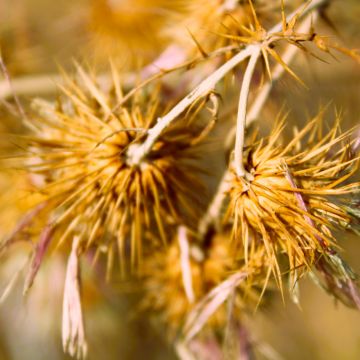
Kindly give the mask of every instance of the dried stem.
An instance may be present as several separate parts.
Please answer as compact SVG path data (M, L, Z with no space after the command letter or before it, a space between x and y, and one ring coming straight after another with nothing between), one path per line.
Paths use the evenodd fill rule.
M7 81L0 82L0 99L5 100L15 94L22 95L32 95L36 93L38 95L51 93L55 92L57 88L56 84L61 81L61 77L57 75L53 74L49 75L30 76L26 76L12 80L12 85Z
M79 359L85 358L87 353L87 347L81 301L80 286L80 274L79 251L79 244L80 238L76 237L74 240L71 252L68 260L64 290L63 307L62 335L63 339L63 345L64 351L70 354L70 356L75 357L75 356Z
M48 248L53 237L53 229L51 225L47 225L43 230L40 236L39 242L37 243L30 266L29 272L27 274L25 281L23 293L25 295L28 293L42 264Z
M189 302L192 303L195 301L195 296L193 288L192 279L191 265L190 260L190 252L189 243L187 235L187 230L185 226L179 226L178 231L178 237L180 252L180 258L183 284L186 295Z
M232 52L238 49L236 46L228 46L216 50L209 54L205 59L203 56L177 64L172 63L172 67L166 67L164 66L159 69L156 63L161 59L162 55L150 65L146 66L141 74L144 79L135 87L130 90L112 110L114 112L116 111L123 105L141 89L147 85L173 72L195 66L200 63L204 61L224 54L230 52ZM156 66L158 69L157 73L153 73L151 69ZM136 82L134 78L132 82Z
M192 310L187 317L184 329L184 334L185 342L188 342L196 336L201 330L207 321L228 298L232 291L238 287L240 283L244 281L249 274L246 272L239 271L230 276L224 281L210 291Z
M163 117L158 119L158 121L156 125L148 131L148 137L142 145L135 144L128 148L128 163L131 165L136 165L140 164L142 160L149 152L163 131L180 115L193 103L201 97L206 95L213 90L216 84L229 72L235 67L252 54L253 49L252 47L248 47L233 57L202 82L182 100L168 113Z
M226 170L219 184L218 188L212 201L209 206L207 211L199 223L199 233L203 236L206 234L210 226L219 218L229 185L229 181L231 177L230 171ZM248 113L247 120L247 125L248 125L257 119L271 91L275 82L279 80L286 71L282 64L277 64L272 72L272 77L262 88L260 92L257 96ZM285 63L288 64L292 62L299 48L294 46L289 45L285 51L282 57ZM310 15L299 25L299 32L307 31L318 16L317 11L314 16ZM236 127L234 127L226 142L232 145L236 132Z
M58 88L58 84L63 81L63 77L61 75L55 74L33 75L29 75L11 79L11 85L7 79L0 81L0 100L6 100L16 94L20 96L27 96L48 94L52 94L56 92ZM186 67L193 66L207 59L201 57L174 65L173 62L171 68L162 67L159 71L158 63L161 59L163 55L162 53L154 62L145 67L141 73L141 78L143 78L139 85L135 87L125 95L121 102L114 107L113 111L115 111L123 104L131 98L139 89L169 73L186 68ZM235 50L236 46L228 46L217 50L210 54L208 58L212 58ZM126 86L132 86L139 79L131 74L125 74L123 80ZM104 74L97 77L102 80L106 80L106 76ZM153 69L156 69L155 74Z
M152 147L164 130L196 100L212 91L217 83L224 78L227 74L248 57L252 56L253 52L257 52L262 44L261 42L257 44L250 44L224 64L208 77L204 80L163 117L158 119L157 124L152 128L148 130L148 136L143 144L134 144L128 148L128 165L139 165L146 155L151 151ZM301 16L312 11L314 9L326 4L329 0L316 0L303 11L303 6L287 17L288 20L301 13ZM268 37L281 31L284 22L280 22L268 32Z
M188 346L189 345L182 341L177 343L176 343L175 347L176 353L179 359L182 360L196 360L194 356L190 350Z
M237 120L236 141L234 150L235 154L234 162L236 174L240 177L246 177L248 178L250 174L247 174L243 164L243 150L245 138L246 119L248 98L250 89L251 82L255 69L258 60L261 52L260 46L253 46L253 50L247 67L244 76L241 89L239 101L238 113Z
M221 180L217 191L206 213L202 218L199 224L199 234L204 237L208 231L211 225L215 223L218 218L219 220L219 215L221 212L225 197L226 197L226 191L228 190L230 178L231 178L231 173L226 170Z

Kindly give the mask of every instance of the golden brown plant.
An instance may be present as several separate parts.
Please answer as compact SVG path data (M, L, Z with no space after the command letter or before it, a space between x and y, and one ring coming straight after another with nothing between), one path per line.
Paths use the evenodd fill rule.
M266 140L262 139L247 149L247 159L244 166L252 176L251 181L240 178L233 172L229 185L229 193L230 203L224 220L233 224L233 238L240 250L244 249L246 259L251 259L252 253L260 247L264 247L270 264L269 271L273 273L277 283L281 287L283 274L288 272L292 280L291 287L295 287L300 277L317 265L321 258L337 254L334 249L338 246L334 233L335 229L351 228L356 220L342 206L342 202L352 194L359 194L360 184L347 182L359 168L359 159L352 151L351 139L352 131L341 133L338 122L326 135L321 135L322 113L301 130L296 132L293 139L286 145L279 142L284 123L280 123ZM287 267L281 267L283 257L287 257Z
M139 263L142 245L156 235L166 242L166 227L170 224L182 222L194 227L198 212L204 199L204 189L197 175L200 170L196 164L196 158L200 153L199 147L193 146L202 130L196 126L186 127L187 122L192 120L192 111L187 114L182 123L170 128L166 131L140 166L127 164L126 148L142 139L143 135L165 108L160 99L161 90L151 89L138 93L127 106L123 106L113 113L111 109L123 97L116 72L110 90L105 94L89 75L79 68L80 84L70 80L62 89L63 93L55 104L39 100L34 103L37 113L32 120L33 132L16 138L27 151L19 155L25 170L33 180L33 192L41 194L43 207L39 215L57 238L57 245L70 244L78 236L80 245L85 248L103 245L112 259L115 242L122 258L121 266L125 266L125 257L130 246L132 264Z
M221 300L213 311L207 303L197 304L210 292L229 278L238 278L232 286L234 294L233 304L234 308L231 317L240 322L243 315L257 304L259 294L257 290L262 282L263 264L260 254L251 260L252 268L246 266L246 271L250 271L248 279L240 272L245 270L244 257L239 254L234 257L229 234L217 234L210 236L206 240L206 245L201 243L197 239L190 235L184 227L180 227L175 239L166 251L160 251L152 257L148 257L144 262L145 290L146 297L141 305L152 315L158 315L158 319L166 327L170 341L180 335L190 338L194 337L197 332L201 330L201 337L211 337L217 334L222 334L222 329L226 328L229 318L227 307ZM198 323L190 318L194 316L206 326L197 328Z
M338 254L335 230L357 230L359 223L358 201L346 205L347 198L360 192L360 185L351 178L359 170L358 139L352 140L353 131L341 133L339 122L327 133L322 132L322 113L300 130L295 129L292 140L285 145L281 140L287 118L276 125L267 138L245 142L245 129L253 121L257 119L274 83L286 72L302 82L289 65L298 50L319 57L316 52L329 53L332 48L357 59L357 53L336 45L314 32L314 24L327 4L326 0L307 2L286 18L284 1L279 2L279 23L268 30L264 19L273 19L273 2L218 0L202 1L115 1L93 0L92 25L103 46L116 55L110 74L95 76L77 65L77 77L67 76L54 101L34 100L32 115L28 115L15 95L15 100L27 132L11 137L17 148L15 155L9 152L6 160L24 177L27 187L27 211L1 244L2 251L21 239L33 245L32 259L25 281L25 293L31 287L46 254L60 246L68 256L63 301L63 347L71 356L83 357L88 353L81 299L81 259L89 255L95 264L102 253L106 255L106 273L109 280L118 254L121 275L125 274L129 264L143 282L145 297L141 305L151 314L158 315L171 338L186 346L198 338L226 344L229 326L235 323L238 329L242 327L244 314L255 306L271 288L273 278L282 295L284 279L290 278L290 292L297 303L298 280L307 274L312 275L325 289L348 305L360 307L360 298L355 282L356 276ZM220 140L224 166L219 165L204 142L215 124L236 116L236 125L226 140L222 132ZM117 56L135 58L136 66L152 60L166 47L165 54L140 71L120 76ZM219 188L209 205L207 191L222 177ZM227 169L225 155L236 139ZM263 86L252 98L253 85L261 82ZM0 65L9 84L11 79L2 60ZM99 52L97 46L94 54L107 57L108 51ZM255 101L248 112L248 98ZM234 88L239 95L234 107ZM164 76L169 73L173 74L168 83ZM128 91L123 94L122 78ZM177 20L183 29L179 36ZM8 84L5 94L14 89ZM205 167L212 169L212 173L205 173ZM194 58L194 50L202 54Z

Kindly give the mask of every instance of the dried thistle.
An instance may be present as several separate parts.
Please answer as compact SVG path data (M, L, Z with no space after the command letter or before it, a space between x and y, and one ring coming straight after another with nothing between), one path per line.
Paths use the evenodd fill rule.
M325 53L335 49L356 58L356 53L328 43L312 29L313 19L310 14L298 25L299 19L313 10L326 4L327 0L315 0L286 17L282 0L281 22L267 31L258 17L258 1L243 2L230 0L198 2L203 4L192 37L203 57L172 66L171 55L164 69L123 95L118 72L113 68L110 84L103 84L79 67L77 80L68 80L55 104L40 100L34 103L38 114L26 120L31 133L16 137L17 144L22 151L16 163L30 177L37 202L25 215L4 243L3 249L30 230L31 239L36 239L29 271L25 281L25 292L30 288L49 248L62 245L70 253L66 275L63 308L63 348L73 356L84 357L87 349L81 301L80 258L86 250L96 250L95 259L103 252L107 254L109 276L112 269L117 246L123 273L128 261L144 272L145 299L142 305L150 311L159 314L173 338L180 333L180 339L190 343L199 333L207 349L220 339L226 344L229 325L234 321L240 323L247 308L264 295L272 275L282 291L283 274L290 274L290 290L296 299L298 279L306 273L314 274L325 289L349 305L360 307L360 298L355 285L356 276L337 253L334 229L358 229L358 206L343 205L342 199L359 191L359 183L346 184L358 169L357 141L350 141L351 131L340 135L338 124L324 137L317 137L321 127L319 117L294 135L294 139L286 146L279 141L284 123L279 124L269 137L244 148L246 121L256 118L271 88L271 80L280 78L284 71L301 81L288 65L295 52L289 53L290 45L309 53L304 44L312 43ZM200 180L199 145L218 118L220 103L215 87L224 88L223 80L249 57L240 92L234 162L224 178L230 185L227 195L230 201L222 229L216 227L209 229L219 216L223 198L216 202L203 222L200 218L205 190ZM94 0L93 21L108 39L124 38L126 51L150 50L155 54L162 45L156 44L175 17L150 19L149 12L156 10L180 13L186 1L136 1L130 12L126 11L127 2ZM205 61L210 65L204 71L208 76L174 106L179 92L156 87L155 80L175 70L192 68ZM247 104L253 78L261 57L270 80L254 103L254 110L248 115ZM201 127L196 124L208 99L212 102L211 117L207 117L208 126ZM214 38L199 35L202 25L212 27ZM145 70L129 76L132 80L152 73ZM233 228L232 243L224 233L229 225ZM225 64L207 61L218 56ZM284 45L282 56L277 48ZM190 233L198 227L200 234ZM131 33L124 37L125 27Z
M165 253L160 253L144 264L144 274L148 275L145 285L147 293L143 306L152 312L159 314L161 322L165 324L171 331L171 339L175 336L181 327L185 318L192 308L195 300L199 299L207 293L211 288L219 283L230 272L232 260L228 251L225 247L226 242L217 241L208 251L208 255L202 254L202 249L195 245L190 243L189 266L190 271L188 280L184 279L183 265L180 260L181 256L181 250L177 240L173 243ZM212 318L212 326L222 326L224 323L224 317L225 313L223 312ZM185 289L189 281L193 295L189 297L189 292Z
M176 238L166 252L159 252L151 258L146 259L144 264L145 286L146 296L142 303L142 307L154 314L158 315L161 323L167 327L170 340L177 335L184 336L187 342L201 331L202 337L211 337L215 334L222 334L229 320L229 315L225 303L231 294L235 294L231 315L238 323L246 311L257 303L262 281L264 263L260 254L252 259L252 266L245 267L244 258L239 255L234 258L228 234L217 234L209 237L205 243L199 243L194 236L185 233L186 230L180 228ZM243 267L243 271L238 269ZM209 294L214 294L209 298Z
M359 168L359 160L351 151L351 131L340 133L338 122L328 134L319 138L315 135L320 133L321 114L300 131L295 133L294 137L286 146L278 142L283 129L283 123L280 123L266 140L261 140L247 149L247 159L244 166L254 179L249 181L238 177L233 171L233 177L230 181L228 195L231 200L224 220L233 224L233 239L239 248L243 248L248 262L253 251L260 247L264 247L270 264L269 268L281 288L283 272L289 272L291 279L291 289L295 288L298 280L302 275L318 265L321 258L328 259L336 254L335 249L338 245L333 232L335 228L351 228L354 217L340 205L346 196L359 193L360 183L346 183ZM285 269L281 266L284 255L287 259L287 265Z
M166 242L167 225L180 222L193 226L203 200L204 188L196 174L200 171L195 161L200 149L193 146L202 129L195 126L185 127L186 121L192 121L195 112L190 111L182 124L169 128L157 142L149 155L138 167L127 162L126 151L130 145L141 141L146 132L166 106L159 99L159 91L154 90L151 95L145 91L137 94L131 103L118 109L116 113L111 112L112 105L122 100L122 92L117 74L114 70L113 84L109 92L104 92L83 70L79 69L81 86L71 79L62 90L63 94L55 105L41 100L34 102L38 115L33 119L34 133L16 138L26 150L25 154L19 155L20 164L32 178L35 192L42 195L44 207L38 216L50 227L58 246L71 243L74 237L79 237L86 248L105 246L109 258L113 258L114 244L118 246L121 259L121 266L125 266L126 256L131 248L131 261L133 265L139 262L143 245L147 245L145 238L151 243L150 234L157 236Z

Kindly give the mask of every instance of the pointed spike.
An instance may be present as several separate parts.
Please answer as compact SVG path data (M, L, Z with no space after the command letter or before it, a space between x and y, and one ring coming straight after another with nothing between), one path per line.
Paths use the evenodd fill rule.
M254 7L253 2L252 0L248 0L251 11L253 18L255 26L255 30L258 31L262 30L263 29L260 23L258 18Z
M307 88L306 84L297 76L295 72L291 70L289 66L284 62L278 53L274 50L270 48L268 50L269 52L277 62L281 64L285 70L301 84L306 88Z
M270 67L268 54L266 49L262 48L261 50L265 64L266 70L268 74L269 78L269 79L272 83L272 75Z
M194 42L201 54L205 59L208 58L209 55L208 54L203 48L200 44L199 42L194 35L188 28L187 30L188 32Z
M289 22L287 26L287 28L292 30L293 32L295 28L299 18L302 16L312 1L313 0L309 0L303 5L305 6L296 13L294 15Z

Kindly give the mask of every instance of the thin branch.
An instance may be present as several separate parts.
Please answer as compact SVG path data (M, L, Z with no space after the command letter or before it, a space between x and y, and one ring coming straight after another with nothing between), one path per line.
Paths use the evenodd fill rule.
M229 187L229 182L232 176L229 171L225 171L225 172L221 180L217 191L207 211L200 221L198 229L200 236L204 237L212 224L215 224L217 219L219 219L219 215L221 212L224 201L226 197L226 192Z
M217 83L228 73L241 63L243 61L257 51L261 43L257 44L258 45L251 44L235 55L218 69L203 81L171 110L164 116L159 118L155 126L148 131L148 136L143 144L134 144L130 146L127 153L129 165L139 165L143 159L151 150L157 140L164 130L196 100L212 91ZM287 17L289 21L301 11L301 16L310 12L314 9L324 5L329 1L327 0L316 0L311 4L310 4L304 12L302 6ZM279 32L282 30L282 22L280 22L271 29L267 34L270 36Z
M55 73L39 75L27 75L20 77L11 79L11 84L6 79L0 82L0 100L6 100L14 96L14 93L20 96L27 96L51 94L55 93L58 88L58 84L63 81L63 77ZM142 82L126 94L119 104L118 104L111 110L115 111L123 104L131 98L139 89L161 77L169 73L191 66L193 66L205 60L203 57L177 64L176 65L172 64L172 68L163 68L159 69L158 63L165 54L161 54L154 62L145 67L141 73ZM233 51L237 48L234 46L229 46L217 50L210 54L209 53L209 59L223 54L227 52ZM124 74L124 86L132 87L138 78L131 74ZM106 80L107 76L103 74L98 76L100 80ZM152 70L156 68L156 72Z
M278 62L271 73L271 79L262 87L260 92L257 95L248 113L246 121L248 127L253 122L258 118L267 99L274 85L284 74L286 70L282 64L279 63ZM306 17L303 22L299 25L298 30L299 33L307 32L310 28L312 24L317 21L319 14L316 12ZM295 46L288 45L281 57L286 64L290 64L299 50L299 48ZM236 134L236 126L231 129L231 130L226 140L227 148L231 148Z
M53 237L53 228L48 224L43 230L40 236L39 242L37 244L35 248L29 271L26 277L23 292L23 294L26 295L30 289L40 268L42 264L48 248Z
M156 125L148 131L148 137L142 145L135 144L129 147L128 154L128 163L131 165L135 165L140 164L142 160L148 153L163 131L180 115L193 103L201 97L204 96L214 89L215 85L229 72L240 63L251 55L254 47L250 46L240 52L223 65L201 83L175 106L172 110L163 117L158 119L158 121Z
M3 60L1 52L0 53L0 68L5 78L5 84L7 84L8 88L14 99L17 107L18 112L26 126L33 130L37 130L36 129L29 119L18 97L13 85L11 77L5 64ZM1 87L0 90L1 92ZM1 96L0 99L1 101Z
M63 347L65 352L69 353L70 356L80 359L86 358L87 350L87 345L85 335L85 329L81 302L80 285L80 272L79 251L78 249L80 238L76 237L73 242L72 249L69 257L67 266L64 290L63 305L62 333Z
M135 87L130 90L112 110L114 112L116 111L130 99L134 94L147 85L163 77L168 74L184 69L195 66L200 63L204 61L224 54L228 52L233 52L239 48L235 46L227 46L214 51L208 55L206 59L203 56L177 64L172 64L172 67L163 67L159 69L156 73L151 72L150 69L155 66L158 61L162 56L162 55L156 60L151 64L147 66L141 74L144 79ZM132 81L135 82L135 79Z
M224 281L210 291L193 309L188 316L184 328L184 332L185 342L188 342L196 336L202 329L208 320L219 308L227 299L234 289L247 278L248 274L249 273L240 271L230 276Z
M25 262L12 276L10 280L5 288L0 295L0 306L4 304L5 300L6 301L17 284L17 283L28 264L30 259L29 257L28 257Z
M255 69L256 65L261 53L261 48L262 47L258 46L254 48L244 75L240 94L237 121L236 140L234 152L234 162L236 174L240 177L244 177L247 173L244 167L243 162L243 151L245 139L246 118L248 98L250 89L251 82Z
M189 345L182 341L181 341L175 344L175 350L177 355L180 360L196 360L194 356L190 350L188 346Z
M193 303L195 300L195 296L193 288L192 279L191 265L190 260L190 254L189 243L187 235L187 230L185 226L179 226L178 231L178 239L180 251L180 258L182 277L184 289L189 303Z
M54 74L48 75L30 76L26 76L12 80L12 86L8 81L4 81L0 82L0 99L6 100L7 98L12 97L14 93L20 95L35 95L33 94L41 95L55 92L57 88L57 83L61 82L62 77Z

